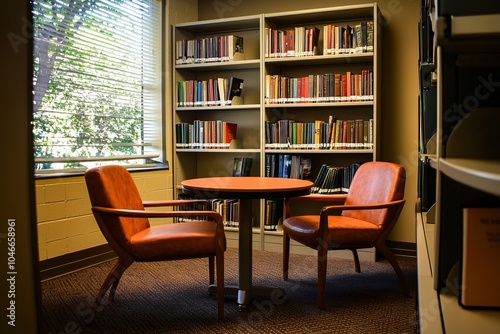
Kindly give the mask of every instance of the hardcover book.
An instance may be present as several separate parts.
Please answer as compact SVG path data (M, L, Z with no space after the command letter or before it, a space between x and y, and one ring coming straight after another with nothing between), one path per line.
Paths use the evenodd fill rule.
M231 99L236 96L241 96L242 93L244 80L239 78L233 77L232 76L229 80L228 90L229 88L228 96L228 100L232 100Z
M463 208L463 247L461 305L468 307L500 307L500 208Z

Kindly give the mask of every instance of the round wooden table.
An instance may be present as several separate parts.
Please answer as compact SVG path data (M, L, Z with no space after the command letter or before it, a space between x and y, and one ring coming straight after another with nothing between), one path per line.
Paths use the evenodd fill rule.
M239 225L238 248L239 260L239 281L237 287L228 286L225 289L228 294L236 294L240 309L245 309L249 304L253 295L276 296L278 291L284 295L284 291L277 288L256 286L252 286L252 222L251 203L253 199L270 199L295 197L309 194L313 183L307 180L283 178L259 177L214 177L190 179L181 182L183 192L196 198L213 199L219 198L230 199L239 199L240 220ZM215 292L215 287L210 287L208 291Z

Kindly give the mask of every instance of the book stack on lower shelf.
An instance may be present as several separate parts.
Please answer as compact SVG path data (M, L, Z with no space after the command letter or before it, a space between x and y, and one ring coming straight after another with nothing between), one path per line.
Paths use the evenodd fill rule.
M360 165L359 163L355 163L348 166L340 167L334 166L330 164L323 164L321 167L317 177L314 182L311 193L330 195L331 194L346 194L348 191L353 178Z
M220 213L223 219L224 225L226 227L239 228L239 201L236 199L212 199L212 210ZM235 157L233 164L233 176L239 177L250 176L253 162L253 158L249 157Z
M280 224L282 220L283 214L283 199L270 199L266 201L266 211L265 215L264 228L265 231L277 231Z

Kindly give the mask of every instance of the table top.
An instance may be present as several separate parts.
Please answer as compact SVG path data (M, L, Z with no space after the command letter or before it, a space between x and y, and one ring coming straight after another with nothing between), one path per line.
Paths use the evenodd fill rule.
M229 176L227 177L213 177L190 179L181 182L183 192L187 194L202 198L237 198L241 199L264 198L281 198L301 196L309 194L313 183L308 180L268 177L233 177Z

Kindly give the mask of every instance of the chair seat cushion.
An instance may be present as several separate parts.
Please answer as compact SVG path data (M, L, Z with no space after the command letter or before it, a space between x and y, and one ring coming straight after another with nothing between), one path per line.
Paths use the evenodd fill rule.
M130 240L130 250L136 260L143 261L151 261L173 259L184 259L188 258L215 255L216 224L208 221L194 221L190 222L176 223L162 225L152 226L132 236Z
M380 235L382 231L379 227L372 223L345 216L329 216L329 248L341 248L364 247L374 243ZM315 249L319 243L318 232L319 234L319 223L320 219L319 215L306 215L302 216L296 216L288 218L283 222L283 228L290 238Z

